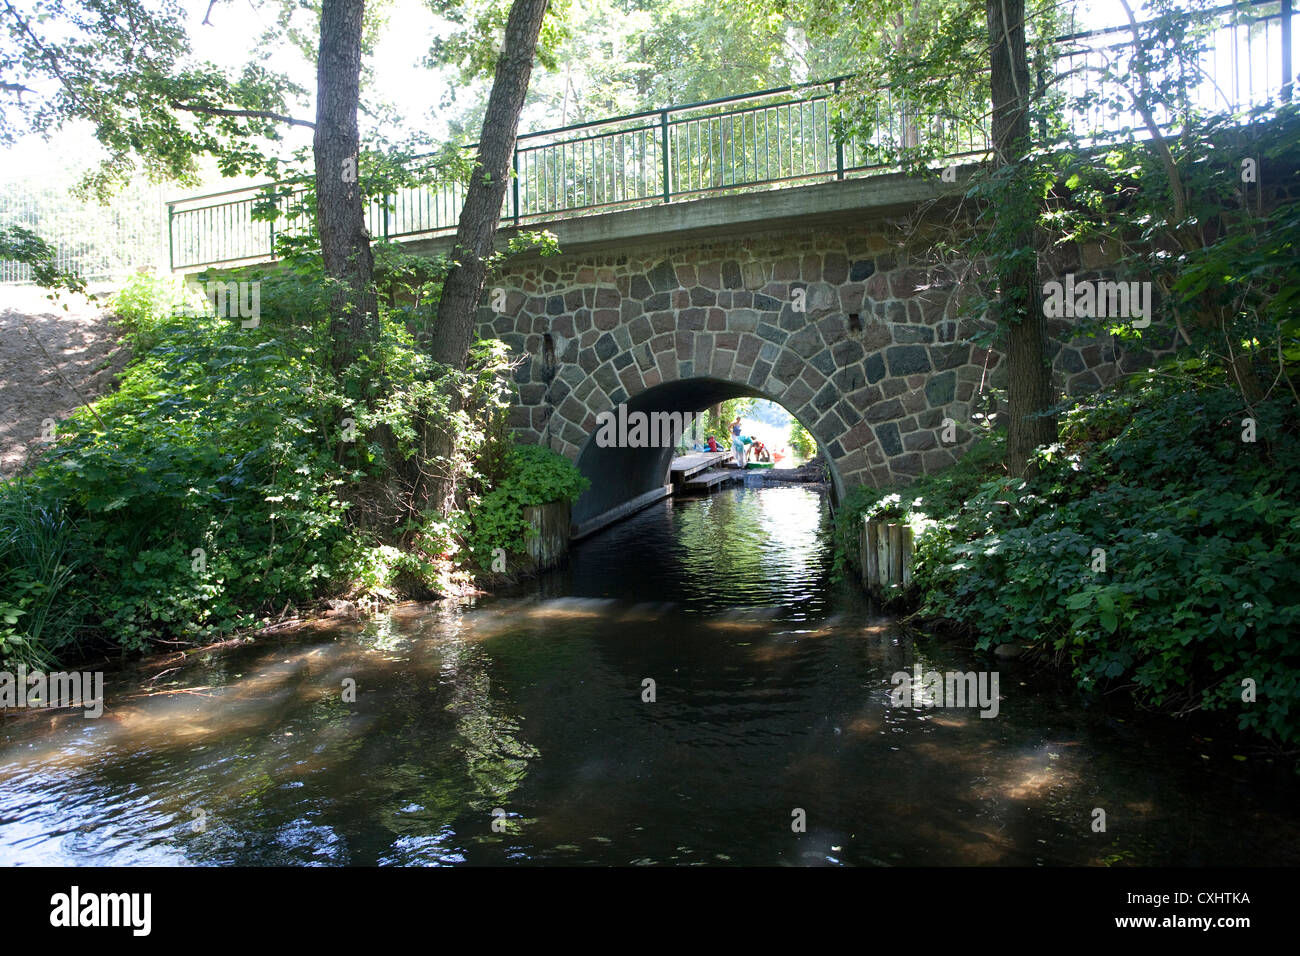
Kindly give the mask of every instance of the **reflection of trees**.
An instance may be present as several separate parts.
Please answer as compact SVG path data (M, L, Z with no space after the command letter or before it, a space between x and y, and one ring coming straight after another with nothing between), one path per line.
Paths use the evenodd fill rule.
M694 506L674 510L673 515L679 528L678 543L684 553L684 586L689 587L697 581L696 573L726 577L735 576L749 577L762 566L759 546L763 537L759 521L761 514L755 496L724 493L704 499Z
M436 859L469 841L462 822L466 815L481 816L481 834L489 834L490 810L499 806L510 808L509 798L525 780L529 761L540 753L517 736L521 724L499 687L494 695L489 673L492 660L478 644L452 640L419 648L416 657L395 663L405 673L390 677L389 691L382 703L384 726L366 728L368 759L346 769L347 777L364 780L356 812L372 825L374 846L367 848L375 859L411 863Z
M803 597L812 597L826 569L825 540L821 533L824 507L821 495L801 488L769 488L738 493L725 492L672 512L678 527L676 543L681 550L681 587L687 599L700 603L750 604L797 603Z
M456 730L463 742L462 752L472 789L471 805L478 809L490 809L503 803L521 784L528 771L528 760L541 755L537 749L517 737L520 727L518 719L506 710L502 697L492 698L490 679L486 671L486 657L476 649L462 645L444 656L443 675L445 681L450 670L450 682L445 684L453 696L444 709L456 715Z
M193 681L220 674L227 687L221 697L202 701L197 715L185 721L172 712L197 698L152 697L145 706L150 716L137 718L135 741L159 742L159 754L108 762L97 773L114 793L147 781L149 791L165 795L176 821L170 840L192 860L285 865L310 861L364 865L397 858L407 863L436 859L463 842L464 818L481 814L483 834L489 833L489 810L509 803L538 751L519 738L520 723L510 701L488 677L493 661L477 642L456 637L463 624L439 627L437 642L411 638L409 624L372 623L367 635L303 651L285 661L283 647L215 657ZM206 808L210 824L205 832L190 832L191 807ZM357 680L357 702L344 703L339 692L343 677Z

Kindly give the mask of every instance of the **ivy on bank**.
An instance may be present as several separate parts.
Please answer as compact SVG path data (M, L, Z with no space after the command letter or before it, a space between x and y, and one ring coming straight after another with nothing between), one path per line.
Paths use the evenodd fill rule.
M1001 435L994 435L952 468L896 493L858 488L836 518L840 560L856 555L856 534L863 515L907 520L918 530L913 578L920 616L970 633L981 650L1006 641L1020 643L1070 669L1081 688L1090 691L1128 687L1139 703L1170 712L1223 711L1268 739L1291 745L1300 739L1300 530L1300 439L1288 396L1255 405L1257 441L1243 440L1246 412L1234 391L1152 373L1097 397L1064 416L1061 442L1041 451L1029 480L1008 479L999 467ZM1255 702L1243 701L1247 687L1254 688Z

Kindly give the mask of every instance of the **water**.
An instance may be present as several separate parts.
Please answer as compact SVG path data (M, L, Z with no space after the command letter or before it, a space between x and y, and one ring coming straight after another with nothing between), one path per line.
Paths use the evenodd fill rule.
M667 501L580 545L568 568L514 596L406 608L375 621L331 624L233 649L211 650L182 665L153 661L108 677L106 714L98 721L56 712L27 713L0 723L0 862L43 864L498 864L507 862L814 865L1013 864L1212 864L1300 862L1300 825L1294 784L1230 760L1165 720L1084 704L1065 682L914 635L847 584L832 584L825 496L806 488L751 485L692 501ZM916 662L926 670L998 669L1002 700L994 720L974 710L889 707L890 675ZM1093 808L1107 810L1107 832L1092 832ZM342 700L347 679L356 681L356 703ZM655 702L642 700L645 679L654 680ZM801 809L807 832L791 831Z

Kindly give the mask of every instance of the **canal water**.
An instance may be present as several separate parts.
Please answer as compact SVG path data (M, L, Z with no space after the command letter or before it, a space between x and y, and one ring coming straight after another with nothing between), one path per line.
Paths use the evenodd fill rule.
M750 485L694 500L667 500L579 545L568 567L514 595L405 608L376 620L330 624L206 653L177 669L155 662L110 675L104 717L32 712L0 723L0 864L643 864L732 865L1107 864L1294 864L1300 861L1300 810L1286 773L1263 772L1169 721L1082 700L1067 682L916 634L833 575L826 493L804 487ZM998 671L1000 697L995 718L972 708L891 707L891 674L918 665L925 671Z

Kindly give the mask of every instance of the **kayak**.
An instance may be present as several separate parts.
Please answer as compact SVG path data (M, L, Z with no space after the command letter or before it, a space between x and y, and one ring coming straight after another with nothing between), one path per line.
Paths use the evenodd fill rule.
M769 469L774 467L774 463L770 462L751 462L746 465L746 469Z

